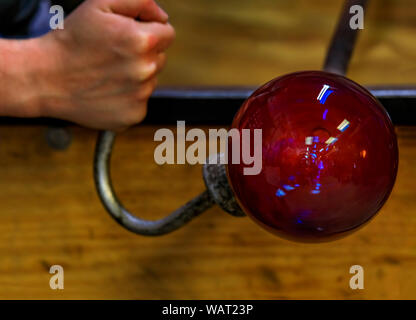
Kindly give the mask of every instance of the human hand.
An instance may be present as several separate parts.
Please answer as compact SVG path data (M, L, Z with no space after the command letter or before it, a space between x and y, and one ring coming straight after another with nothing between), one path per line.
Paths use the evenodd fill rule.
M156 76L165 64L166 56L165 52L175 37L174 29L168 22L168 15L152 0L88 0L76 9L65 21L65 29L54 31L39 39L39 48L48 54L48 62L42 71L42 77L38 76L37 88L41 94L40 115L68 120L89 127L100 129L119 130L142 121L147 111L147 102L156 85Z

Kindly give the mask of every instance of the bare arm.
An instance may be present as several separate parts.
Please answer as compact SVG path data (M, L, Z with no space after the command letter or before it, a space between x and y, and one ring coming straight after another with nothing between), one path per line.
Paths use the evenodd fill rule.
M43 116L65 119L90 127L104 129L120 129L141 121L146 114L148 100L156 85L156 75L163 67L166 57L165 51L174 39L174 30L167 22L168 16L151 0L89 0L76 9L65 21L65 29L52 32L40 38L27 40L0 40L0 115L5 116L32 117ZM137 16L142 22L134 21Z
M29 40L6 40L0 39L0 116L33 117L40 116L40 109L41 96L38 78L42 78L42 69L46 69L48 64L44 58L40 59L42 52L39 47L39 41Z

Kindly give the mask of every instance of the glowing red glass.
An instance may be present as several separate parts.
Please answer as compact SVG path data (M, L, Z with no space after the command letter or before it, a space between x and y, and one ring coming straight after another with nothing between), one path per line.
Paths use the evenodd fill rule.
M320 71L292 73L273 80L255 91L238 112L233 121L232 128L243 129L262 129L262 169L259 175L244 175L245 163L229 164L227 168L229 180L238 201L247 214L266 229L283 237L298 241L326 241L346 235L371 219L379 210L387 199L393 187L398 167L398 152L396 136L391 120L382 106L367 90L345 77ZM231 159L231 145L228 152Z

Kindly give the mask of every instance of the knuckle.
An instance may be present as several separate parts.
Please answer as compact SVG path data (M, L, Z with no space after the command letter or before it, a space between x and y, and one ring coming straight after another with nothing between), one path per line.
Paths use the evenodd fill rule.
M167 59L167 57L165 53L163 53L159 55L159 64L158 62L159 66L158 64L159 69L161 69L165 66Z
M157 80L155 79L153 79L145 83L141 86L140 87L137 92L136 99L140 101L147 101L150 97L155 89L157 84Z
M145 79L150 79L152 77L157 73L158 69L157 63L155 62L150 62L152 63L148 63L146 68L147 78Z
M157 42L157 36L149 32L145 32L141 31L139 34L138 39L139 37L138 44L138 49L140 53L148 52L150 51L156 46Z
M176 37L176 32L174 28L171 24L167 24L168 29L168 33L169 33L171 39L174 40Z
M137 82L141 82L145 81L153 76L157 71L157 67L156 63L152 62L142 62L136 67L132 73L132 77L133 81Z

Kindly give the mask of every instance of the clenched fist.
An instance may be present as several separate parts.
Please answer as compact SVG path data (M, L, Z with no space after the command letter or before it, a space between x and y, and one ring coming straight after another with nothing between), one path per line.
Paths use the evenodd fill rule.
M168 15L152 0L88 0L75 10L65 21L65 29L51 32L41 38L16 42L2 40L2 48L9 42L7 60L18 65L7 71L7 62L0 65L0 82L2 82L2 69L6 69L5 74L14 77L12 82L20 86L22 94L25 98L18 99L4 108L3 114L23 116L45 116L69 120L85 126L100 129L119 130L139 122L145 117L147 110L147 102L156 85L156 76L164 65L166 58L165 52L172 42L175 36L174 30L168 22ZM25 57L12 55L20 50L25 50ZM24 75L25 79L19 79L19 75ZM19 104L24 106L18 110L12 108L19 108ZM33 108L27 107L31 103Z

